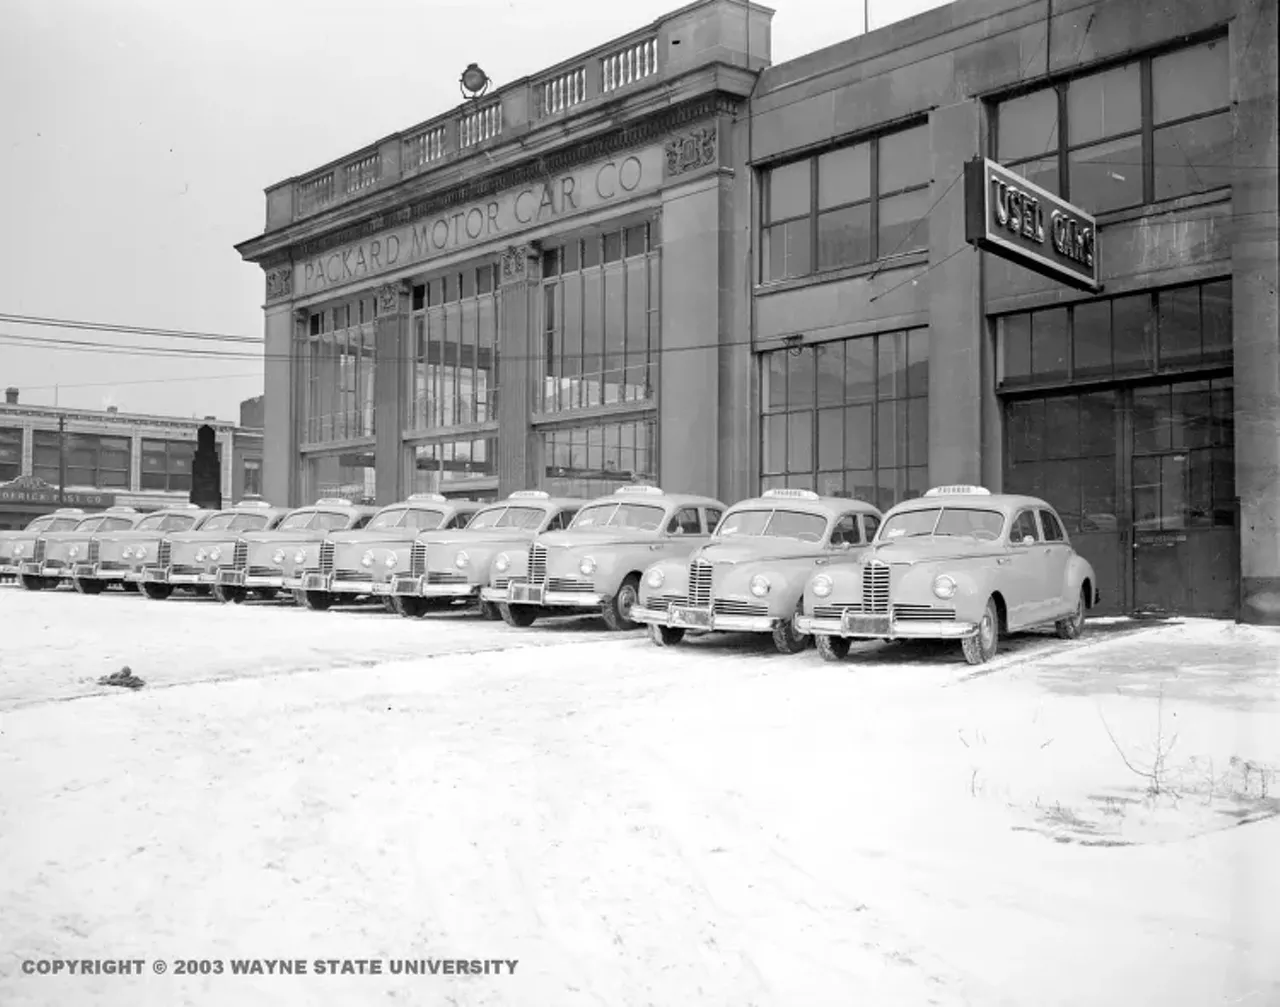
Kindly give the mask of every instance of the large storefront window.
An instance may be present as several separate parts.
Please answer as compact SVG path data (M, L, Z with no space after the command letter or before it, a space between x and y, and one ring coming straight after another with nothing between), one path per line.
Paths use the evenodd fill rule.
M60 452L65 450L66 486L128 489L130 484L131 439L127 437L113 437L90 434L64 433L65 440L60 449L60 434L56 431L35 430L33 434L33 475L53 485L58 485L60 477ZM186 448L186 486L177 488L190 489L190 460L194 442L176 442ZM167 443L144 441L144 463L146 444L163 444ZM168 487L147 487L145 475L142 489ZM177 474L181 476L181 468L176 468Z
M998 385L1002 387L1109 379L1191 367L1216 366L1230 360L1232 346L1231 281L1217 281L999 317L997 321L998 353Z
M928 486L928 441L929 329L921 328L762 354L762 490L781 487L804 488L825 494L865 499L883 510L904 499L919 496Z
M140 486L141 490L190 491L192 484L192 469L196 443L192 441L174 441L143 439L141 443L141 463Z
M414 431L495 421L497 416L499 341L497 299L498 266L490 263L433 278L413 288L411 365L408 369L410 402L409 423Z
M553 429L544 432L544 453L545 481L542 488L554 495L587 498L605 495L624 485L637 482L655 483L657 470L656 445L656 424L651 418Z
M542 263L543 380L537 408L545 414L599 406L652 400L654 393L659 342L660 271L658 222L650 222L570 241L544 252Z
M374 456L371 451L315 455L306 460L306 491L303 498L307 504L321 498L341 498L350 500L354 503L373 505L376 501L376 472Z
M411 492L460 492L473 489L483 491L496 487L497 437L491 436L416 444L409 447L411 468Z
M304 419L304 442L313 444L366 438L374 435L375 373L376 360L375 340L376 298L365 297L311 314L301 355Z
M865 263L928 247L927 219L932 160L928 125L919 125L774 168L766 171L763 184L761 278L766 282Z
M1001 103L998 108L996 158L1029 180L1094 214L1231 185L1233 131L1231 122L1229 49L1225 37L1091 74Z
M7 482L17 478L22 474L23 432L21 428L7 428L0 428L0 483Z

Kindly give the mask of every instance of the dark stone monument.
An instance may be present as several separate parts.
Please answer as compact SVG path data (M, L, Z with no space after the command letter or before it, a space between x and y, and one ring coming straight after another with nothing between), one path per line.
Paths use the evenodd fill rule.
M219 509L222 505L220 486L221 482L221 467L217 449L214 429L206 424L198 428L197 435L197 444L192 463L192 486L189 501L201 507L211 509Z

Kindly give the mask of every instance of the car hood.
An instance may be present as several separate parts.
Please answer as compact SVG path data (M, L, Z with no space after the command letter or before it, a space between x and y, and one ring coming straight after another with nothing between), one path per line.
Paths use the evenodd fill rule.
M129 530L109 532L93 535L94 539L102 543L129 542L141 540L151 540L164 538L173 533L166 532L162 530L157 529L146 531Z
M587 530L575 531L572 530L548 533L537 537L536 542L550 548L569 548L602 545L646 544L655 540L657 533L632 530Z
M416 540L429 546L460 547L490 546L495 548L510 545L525 545L533 539L534 532L508 528L506 529L480 529L470 532L463 529L450 532L436 533L431 532L419 534Z
M336 546L362 545L367 547L376 545L402 543L412 541L418 533L416 529L387 528L389 529L361 530L330 533L329 539Z
M167 537L171 543L190 543L216 541L232 541L245 535L258 534L270 534L262 532L250 532L238 531L226 528L217 529L177 532L168 533Z
M940 538L927 538L905 539L874 544L861 558L864 563L874 559L893 564L913 565L918 563L947 562L971 559L980 559L1003 554L1005 550L1001 544L968 538L947 536Z
M235 534L235 538L242 539L250 544L265 544L300 541L312 541L324 539L328 533L321 529L291 529L285 530L246 532Z
M691 559L700 559L717 564L731 564L767 560L808 559L829 552L818 543L808 543L793 539L756 537L751 539L714 541L697 551Z
M68 531L43 533L36 537L43 538L48 544L56 544L83 541L97 536L97 532L87 531Z

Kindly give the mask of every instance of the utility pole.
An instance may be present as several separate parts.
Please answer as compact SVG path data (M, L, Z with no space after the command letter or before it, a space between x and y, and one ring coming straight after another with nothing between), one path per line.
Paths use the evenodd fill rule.
M65 453L65 416L59 415L59 437L59 505L65 505L66 460Z
M869 15L869 0L864 0L863 4L864 16L864 33L868 33L870 30Z

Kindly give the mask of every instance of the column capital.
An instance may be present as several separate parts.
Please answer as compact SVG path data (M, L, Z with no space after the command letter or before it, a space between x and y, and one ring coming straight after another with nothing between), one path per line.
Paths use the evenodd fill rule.
M379 286L376 290L378 318L400 313L409 309L409 298L411 294L411 285L406 281L396 281Z
M541 254L541 246L539 242L534 241L523 244L510 246L502 253L502 282L504 286L521 282L537 282L540 278L538 265Z

